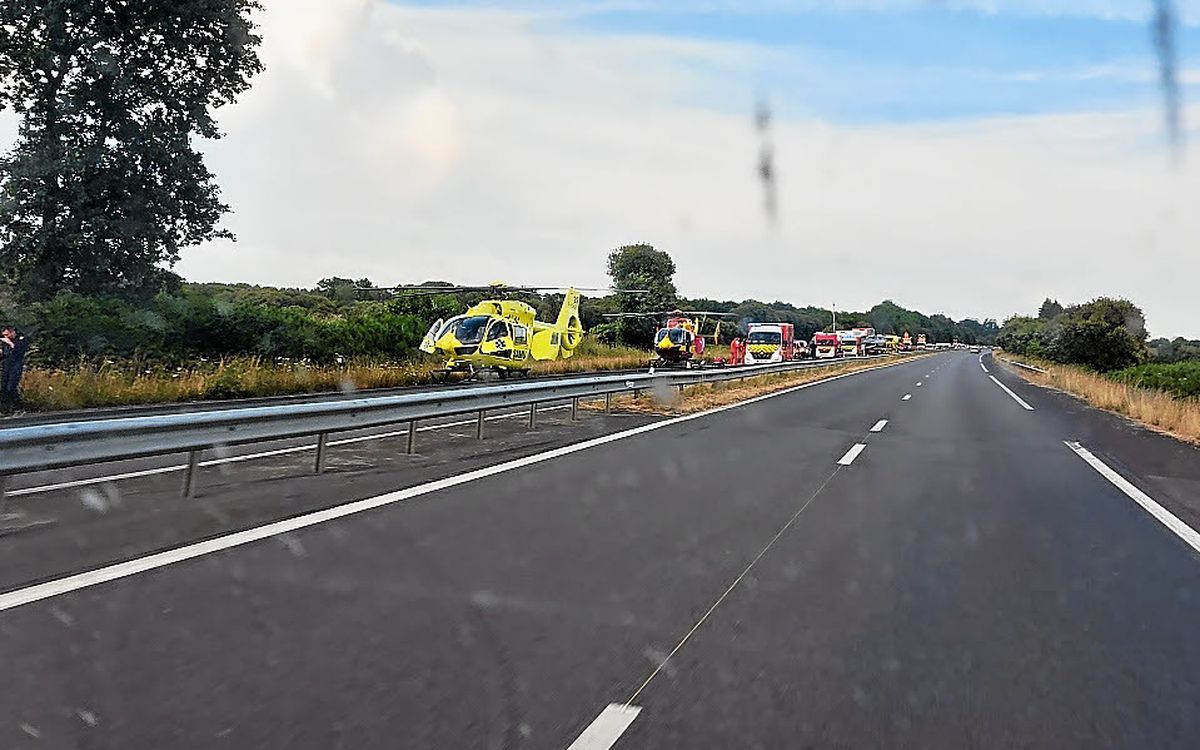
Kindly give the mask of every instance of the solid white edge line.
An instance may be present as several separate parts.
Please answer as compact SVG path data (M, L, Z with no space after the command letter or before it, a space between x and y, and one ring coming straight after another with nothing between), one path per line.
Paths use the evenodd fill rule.
M984 373L986 373L990 374L990 372L987 367L983 364L982 359L979 359L979 364Z
M186 463L82 479L11 490L6 494L10 496L21 496L142 477L181 471L187 468ZM239 455L205 460L200 462L199 467L208 467L249 461L315 450L315 444L308 444ZM406 429L328 441L328 448L407 435ZM417 427L417 432L434 431L475 424L475 419ZM528 413L525 408L520 411L485 417L487 422L504 419L523 418ZM570 404L540 408L539 412L569 409Z
M846 466L851 465L858 456L860 454L866 449L866 444L860 443L856 443L837 462L839 465Z
M906 394L902 397L901 401L907 401L911 399L912 398L912 394Z
M1068 447L1111 483L1136 502L1156 519L1179 537L1196 551L1200 553L1200 534L1118 473L1077 442L1063 441Z
M881 432L888 423L889 420L885 419L881 419L871 427L869 431L873 433L877 433Z
M615 703L607 706L579 736L568 746L567 750L607 750L611 748L636 718L642 709L636 706Z
M1031 411L1035 409L1009 388L1001 382L993 375L989 375L989 378L998 386L1002 389L1026 410Z
M836 375L696 413L657 421L623 431L606 435L419 485L352 502L172 549L0 594L0 611L160 568L184 561L359 513L572 454L610 443L738 408L852 376L900 365L906 362L898 362L878 367Z

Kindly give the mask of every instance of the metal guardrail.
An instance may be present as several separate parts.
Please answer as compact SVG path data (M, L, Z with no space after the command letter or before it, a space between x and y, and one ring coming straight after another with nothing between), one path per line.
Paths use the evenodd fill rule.
M1042 374L1048 374L1049 371L1041 368L1013 360L1003 360L1020 368Z
M579 401L603 398L608 411L613 395L632 394L816 368L845 363L843 359L712 368L580 376L552 380L494 384L349 399L41 424L0 429L0 493L5 478L14 474L175 453L190 454L182 490L185 497L193 495L201 451L217 447L313 436L317 439L313 472L323 472L328 434L407 422L406 452L414 452L418 421L476 413L475 438L482 438L486 411L502 408L529 406L529 427L535 427L539 403L570 401L572 419L577 418ZM5 498L0 494L0 511Z

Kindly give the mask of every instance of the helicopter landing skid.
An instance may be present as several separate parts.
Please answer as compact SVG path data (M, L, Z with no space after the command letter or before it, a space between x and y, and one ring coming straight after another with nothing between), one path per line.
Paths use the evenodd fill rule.
M471 380L477 377L479 373L474 367L467 366L461 367L449 367L441 369L432 370L430 374L433 380L438 383L448 383L453 376L463 375L462 380Z

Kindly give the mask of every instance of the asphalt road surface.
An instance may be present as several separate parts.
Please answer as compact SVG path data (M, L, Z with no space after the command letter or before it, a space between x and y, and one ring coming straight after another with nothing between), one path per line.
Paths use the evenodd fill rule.
M589 414L577 425L558 415L530 433L509 419L481 445L460 435L425 441L421 457L398 456L394 438L363 442L333 456L329 475L305 477L294 453L207 477L202 496L189 505L175 497L177 475L153 474L109 485L98 497L76 486L22 497L22 508L56 516L58 523L0 540L0 748L117 748L782 748L1195 747L1200 733L1200 537L1200 451L1025 383L990 360L959 351L833 380L703 416L671 420Z

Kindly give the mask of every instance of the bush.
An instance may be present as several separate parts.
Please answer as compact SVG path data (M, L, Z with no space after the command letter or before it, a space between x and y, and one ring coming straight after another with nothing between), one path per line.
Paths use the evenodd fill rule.
M1128 301L1102 297L1081 305L1072 305L1051 319L1016 316L1006 322L997 337L997 344L1007 351L1020 355L1042 357L1059 363L1080 365L1102 372L1127 368L1145 361L1146 357L1144 318L1139 308Z
M1078 364L1100 372L1105 372L1126 368L1145 360L1145 346L1123 327L1112 327L1101 321L1087 320L1079 321L1069 320L1052 330L1043 355L1050 360L1067 364Z
M1114 380L1134 386L1164 391L1181 398L1200 398L1200 361L1193 360L1167 364L1150 363L1121 370L1108 375Z
M239 356L259 356L269 359L305 359L320 363L336 362L339 357L371 356L396 359L411 356L431 321L419 316L396 310L384 302L361 302L335 315L300 307L275 305L241 299L236 301L215 297L205 291L186 289L177 294L159 295L144 307L135 307L122 299L63 294L49 301L24 308L11 316L32 338L38 363L55 367L78 361L110 358L149 360L169 365Z

